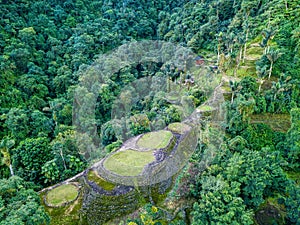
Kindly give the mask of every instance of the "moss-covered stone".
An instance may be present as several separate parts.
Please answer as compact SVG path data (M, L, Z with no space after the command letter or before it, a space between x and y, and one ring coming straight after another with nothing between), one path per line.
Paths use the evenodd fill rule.
M199 111L207 112L208 111L212 111L213 109L213 107L206 105L202 105L197 108Z
M50 207L46 205L44 201L42 201L46 211L49 215L51 219L50 225L67 225L65 224L72 225L87 225L87 222L81 216L81 209L83 201L83 197L82 192L80 192L78 197L76 200L69 204L65 206L59 207ZM46 193L44 192L40 194L41 199L44 200Z
M103 179L103 178L98 175L96 171L92 170L90 170L87 175L87 179L90 181L94 182L96 184L100 187L107 191L112 191L115 187L116 185Z
M173 132L175 133L182 134L186 133L187 132L191 129L191 127L183 123L171 123L173 124L169 124L168 129Z
M139 200L138 193L134 190L123 195L112 196L108 196L95 193L91 189L85 193L85 203L83 207L83 212L84 216L87 220L88 224L102 224L111 219L125 215L136 210L139 206Z
M264 225L275 224L282 225L284 224L284 220L285 214L280 207L274 204L269 203L265 203L255 214L255 218L256 222L260 225Z

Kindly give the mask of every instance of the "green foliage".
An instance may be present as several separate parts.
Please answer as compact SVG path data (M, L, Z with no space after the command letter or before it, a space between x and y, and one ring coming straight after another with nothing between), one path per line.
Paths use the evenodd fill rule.
M142 114L136 114L130 118L130 129L131 133L135 136L140 134L145 133L150 131L150 122L147 116L148 115Z
M14 140L7 137L5 137L1 140L0 145L0 158L1 172L2 178L7 178L9 175L8 170L10 170L10 175L14 175L14 173L12 167L11 152L11 148L15 145L15 141Z
M80 172L86 167L86 163L78 152L72 125L74 90L80 79L97 56L130 41L145 39L158 39L170 41L192 48L195 53L205 52L206 67L217 64L222 72L246 76L240 81L230 82L231 103L226 102L227 116L223 125L230 137L228 155L217 155L213 164L201 177L191 175L188 179L193 188L193 194L196 198L192 214L195 223L251 224L252 209L256 209L267 197L277 192L284 193L287 210L287 223L297 223L298 191L293 183L285 191L280 183L286 183L280 164L283 157L286 161L285 168L295 172L299 171L299 147L300 63L299 1L272 0L268 1L235 0L181 1L177 0L139 1L100 1L96 0L56 1L12 1L2 0L0 10L0 128L1 151L0 177L8 177L11 163L15 174L41 185L56 183ZM183 75L169 66L164 72L161 64L153 62L140 62L117 71L102 85L98 96L91 96L83 89L77 94L80 100L97 99L95 118L86 125L87 129L91 124L101 128L102 143L108 153L119 147L125 138L153 130L159 130L171 123L179 122L208 98L198 84L181 90L181 96L167 96L158 88L147 96L140 96L136 91L119 94L132 82L145 76L162 75L165 71L172 82ZM48 222L34 197L20 203L19 197L11 197L9 205L3 196L0 200L0 209L11 215L4 220L0 211L0 224L42 224ZM251 124L250 116L254 113L291 113L292 125L285 138L285 134L273 132L270 128L262 124ZM270 117L268 124L277 119L282 121L275 126L275 130L286 131L289 124L279 117ZM209 155L204 143L192 161L194 163ZM72 216L64 218L55 216L60 210L52 211L57 223L72 224ZM160 223L155 216L146 206L145 220ZM113 110L119 109L123 102L126 107L115 120L110 120ZM35 195L19 188L15 195ZM191 172L199 173L202 164L193 165ZM39 211L32 221L30 213ZM179 100L181 107L170 103ZM147 89L143 83L140 89ZM15 210L21 204L23 209ZM169 83L167 88L175 88ZM259 84L254 77L256 72ZM204 188L199 187L203 182Z
M116 133L114 129L114 126L113 121L110 121L102 125L101 130L101 136L102 144L105 145L111 144L113 142L117 141L117 138Z
M85 159L84 161L78 152L77 146L75 143L75 135L74 131L68 129L58 133L56 137L50 144L51 149L50 152L51 155L48 162L47 160L42 166L42 173L45 177L44 182L52 184L63 180L75 175L80 172L85 168L86 164Z
M27 135L28 135L30 131L29 124L29 118L25 110L16 108L12 108L7 115L6 124L12 135L14 137L19 141L25 139Z
M299 224L300 220L300 211L299 207L300 203L300 192L299 185L297 185L293 183L291 183L287 188L288 197L285 199L285 203L287 210L288 223L289 222L295 224Z
M295 108L291 110L291 120L292 124L287 134L287 138L286 142L287 146L287 156L290 163L289 166L294 170L299 171L300 167L300 110L299 108Z
M50 224L50 218L46 213L44 209L40 204L40 199L37 193L32 190L30 183L25 182L24 180L17 176L13 176L8 179L0 179L0 210L1 208L0 217L0 224L3 225L14 224L18 225L23 224L33 224L31 225Z
M255 79L255 78L249 76L245 76L239 83L239 84L241 87L241 89L239 91L240 94L244 96L248 95L247 94L252 96L256 95L258 88L257 83Z
M21 141L20 145L13 149L13 155L12 157L13 161L13 165L16 175L21 177L28 181L32 181L38 184L43 184L45 179L44 175L42 173L42 165L51 159L51 153L48 139L43 137L37 138L28 138L23 141Z
M193 219L192 224L253 224L252 218L253 214L249 209L247 211L242 198L238 197L239 192L240 184L236 182L231 182L230 184L225 181L219 176L215 177L213 176L205 177L199 181L203 186L202 190L199 194L199 200L194 204L192 213Z
M36 137L37 136L40 134L41 135L47 135L51 133L53 128L53 125L52 120L47 117L41 112L37 110L36 110L32 112L31 115L30 127L34 128L32 132L32 136Z
M110 144L105 147L106 152L110 153L111 152L115 151L122 145L122 141L118 141L114 142Z
M44 174L45 178L45 183L53 183L57 182L60 178L60 173L59 168L57 164L55 159L48 161L43 165L42 170L42 174Z
M163 216L163 211L154 205L147 203L142 209L138 219L134 220L129 220L127 221L127 225L157 225L166 224L165 218Z
M245 148L247 141L241 137L237 137L229 141L229 149L225 149L225 152L217 151L212 165L205 171L202 174L190 172L189 173L194 176L195 183L192 185L190 190L192 195L196 200L192 213L195 224L207 224L212 223L233 224L253 224L252 218L254 210L258 208L263 203L265 198L271 195L274 191L284 193L287 183L287 179L280 165L280 157L278 152L271 152L269 148L264 148L258 151L252 150Z
M261 150L261 148L269 146L273 150L276 145L278 143L274 142L274 134L270 127L268 125L262 124L254 124L249 126L241 133L242 137L246 139L251 149L257 150Z

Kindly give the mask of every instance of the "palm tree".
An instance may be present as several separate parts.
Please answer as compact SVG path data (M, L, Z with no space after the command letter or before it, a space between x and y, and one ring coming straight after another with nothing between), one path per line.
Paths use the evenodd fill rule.
M246 41L246 36L239 34L238 36L237 34L236 40L240 47L239 52L239 61L240 61L242 60L243 50L244 45Z
M231 98L231 102L232 104L235 96L235 93L240 89L239 82L233 81L230 80L229 83L231 90L232 93Z
M275 50L271 49L266 55L268 59L271 63L269 71L268 79L270 79L272 73L273 65L278 59L282 54L279 50Z
M264 29L261 33L263 37L262 42L261 41L260 46L264 48L264 54L267 54L269 51L270 46L269 41L273 39L277 31L275 28L271 27Z
M262 84L264 83L264 79L267 75L267 67L266 65L262 67L258 66L256 66L256 73L259 79L259 90L258 90L260 94Z
M243 25L244 32L246 32L245 38L243 42L244 42L243 59L243 63L245 63L246 52L247 48L247 44L249 33L249 26L248 17L250 12L245 15L247 15L246 20Z
M234 76L236 76L241 62L243 53L243 49L245 42L245 37L241 35L237 35L234 40L239 46L240 46L239 51L240 52L236 53L235 61L236 59L236 65L234 71ZM233 54L232 52L231 50L231 54Z

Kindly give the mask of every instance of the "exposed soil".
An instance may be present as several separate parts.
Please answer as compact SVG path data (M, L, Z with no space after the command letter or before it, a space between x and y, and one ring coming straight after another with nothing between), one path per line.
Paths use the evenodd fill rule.
M281 214L279 210L274 206L269 204L268 203L265 207L257 212L256 212L255 216L256 222L260 225L267 225L278 224L282 224L284 223L284 219Z

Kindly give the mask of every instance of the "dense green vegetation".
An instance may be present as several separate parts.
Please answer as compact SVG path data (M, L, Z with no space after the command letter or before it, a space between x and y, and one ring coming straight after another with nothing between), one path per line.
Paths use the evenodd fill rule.
M17 224L49 224L50 220L44 209L40 204L40 199L38 195L34 190L35 185L31 183L25 181L19 177L15 176L6 179L1 179L0 182L0 225Z
M48 224L51 218L46 214L35 191L60 182L81 172L96 160L117 149L126 139L149 131L162 129L169 124L180 121L190 112L207 100L207 90L189 82L191 77L172 65L165 65L155 62L143 62L125 67L111 75L101 87L95 108L97 133L101 138L98 157L82 155L76 142L76 130L72 123L74 92L86 70L99 56L123 44L145 39L170 41L192 49L194 53L203 56L208 69L207 77L213 76L214 65L224 78L223 89L228 95L223 106L227 118L218 124L213 124L209 130L212 136L218 137L216 126L225 130L226 134L221 145L212 149L208 139L200 137L200 143L190 162L180 174L168 199L172 203L154 206L155 202L151 201L135 216L126 220L131 224L300 224L300 186L300 9L298 0L198 0L186 1L172 0L144 1L46 0L31 1L27 0L0 0L0 200L0 224ZM178 96L167 95L158 89L141 99L128 95L123 91L130 83L147 76L163 77L164 71L168 78L168 87L172 90L172 82L182 89L181 107L177 107ZM120 101L134 99L130 109L119 118L111 118L112 111L120 108ZM77 214L63 221L56 218L51 223L70 223ZM145 163L131 158L127 163ZM212 110L209 105L198 110ZM59 209L50 209L60 214ZM271 209L277 213L268 213Z

